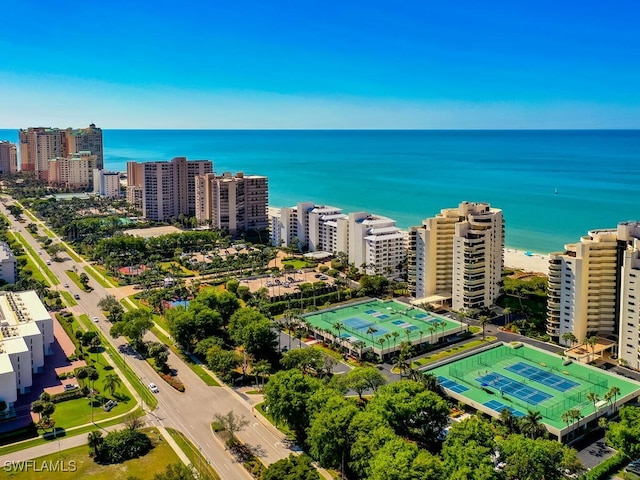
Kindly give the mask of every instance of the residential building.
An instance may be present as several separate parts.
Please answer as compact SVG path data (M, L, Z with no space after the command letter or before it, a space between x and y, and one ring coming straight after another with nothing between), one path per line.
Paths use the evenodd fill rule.
M461 202L457 208L444 209L434 217L425 219L422 225L409 228L408 253L408 281L410 294L416 299L426 302L435 299L439 301L450 301L454 310L469 310L487 307L495 303L498 297L503 268L504 222L502 211L485 203Z
M104 169L103 144L103 138L102 129L95 126L95 124L90 124L88 128L73 129L69 128L65 130L65 154L68 156L74 153L83 151L87 151L96 156L96 168L100 169Z
M96 168L103 168L103 151L102 130L91 124L88 128L76 129L69 128L64 131L58 128L32 127L20 130L19 134L21 171L28 172L34 172L37 178L48 181L49 171L49 160L56 158L67 158L78 152L89 152L96 156Z
M621 244L622 249L621 256L619 314L619 336L618 355L620 359L634 369L640 369L640 222L626 222L618 225L618 240Z
M66 153L65 142L65 132L57 128L49 128L37 127L19 131L20 157L20 169L24 172L33 172L36 178L47 181L49 173L49 160L56 158L64 158Z
M212 173L213 165L210 160L195 160L189 161L184 157L177 157L169 161L148 162L142 163L142 211L145 218L158 221L167 221L171 219L176 219L181 215L192 217L196 215L195 200L195 176ZM136 167L133 162L129 162L127 172L137 172Z
M270 238L270 242L272 246L280 246L284 244L284 242L281 237L282 232L281 221L281 213L282 209L274 207L268 207L269 226Z
M67 157L57 157L49 160L48 184L73 189L85 189L92 188L93 180L93 171L96 167L97 157L89 152L85 151L71 154Z
M18 278L17 263L16 258L6 242L0 242L0 280L4 280L8 284L15 284Z
M226 230L232 235L251 230L263 230L270 226L267 213L268 205L268 182L267 177L254 175L244 175L241 171L235 175L226 172L221 175L216 175L212 173L195 177L195 214L199 224L208 224L213 228Z
M128 203L138 210L142 210L143 206L143 195L144 173L144 164L135 162L127 162L127 177L126 198Z
M566 343L562 337L565 333L572 332L580 342L592 334L612 335L617 333L617 295L619 271L618 253L619 249L616 229L602 229L591 231L580 239L579 243L567 244L564 252L549 254L549 264L547 314L547 333L556 341Z
M120 181L120 174L117 172L110 172L103 169L94 168L93 173L93 185L94 193L109 198L115 198L120 197L121 188Z
M52 346L54 341L53 324L51 317L34 290L24 292L0 292L0 399L6 402L10 409L16 401L18 394L26 393L33 384L33 374L41 372L44 366L46 356L53 353Z
M274 245L290 246L296 244L306 247L310 251L325 251L333 254L339 251L346 251L340 249L347 248L345 240L339 243L338 226L338 220L349 218L340 208L315 204L311 202L302 202L293 207L285 207L280 209L278 219L271 218L271 238ZM273 242L277 239L277 243Z
M12 143L8 141L0 141L0 174L13 173L17 173L17 149L16 144Z
M403 273L403 267L406 256L407 233L396 226L395 221L386 217L360 212L349 213L347 218L341 217L337 219L336 244L336 251L347 253L349 262L360 268L368 274L377 274L389 277L396 277Z

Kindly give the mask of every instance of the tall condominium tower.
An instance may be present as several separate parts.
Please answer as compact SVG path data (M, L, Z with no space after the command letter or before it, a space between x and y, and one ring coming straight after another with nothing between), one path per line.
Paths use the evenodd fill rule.
M15 144L7 141L0 141L0 174L13 173L17 173L17 148Z
M231 173L227 172L219 176L212 173L195 177L195 203L196 217L199 224L209 223L212 227L226 230L232 235L251 230L262 230L268 228L268 184L267 177L254 175L245 175L239 171L234 177Z
M70 154L70 156L53 158L49 162L48 182L53 185L74 189L83 189L90 188L93 184L93 173L97 160L96 156L87 151Z
M37 127L19 131L21 171L28 172L34 172L37 178L48 181L49 173L49 159L70 157L72 154L87 151L96 156L98 168L103 168L103 151L102 130L91 124L88 128L78 129L69 128L65 130L57 128L49 128Z
M456 208L442 210L440 214L424 220L422 226L410 227L408 245L408 271L409 289L413 297L427 301L429 297L436 296L441 299L450 299L453 310L469 310L491 306L499 296L499 289L503 268L504 221L501 209L491 208L488 203L463 202Z
M547 314L547 333L556 341L565 344L563 334L572 333L581 342L591 335L600 335L618 339L619 357L636 368L640 366L638 351L640 344L639 332L640 324L639 304L640 294L640 222L623 222L617 228L594 230L582 237L578 243L566 245L565 252L550 254Z
M104 169L103 144L103 140L102 129L95 126L95 124L90 124L88 128L72 129L70 128L65 130L66 150L67 155L83 151L87 151L96 156L96 168L100 169Z
M181 214L187 216L195 216L196 212L195 191L195 176L204 175L212 172L213 166L212 162L208 160L195 160L189 161L184 157L177 157L169 161L148 162L142 163L142 208L144 217L152 220L163 221L178 218ZM136 172L135 162L128 162L128 171Z
M47 181L49 172L49 160L60 157L65 157L66 152L65 143L65 132L56 128L45 128L37 127L19 131L20 157L20 169L24 172L33 172L38 179Z

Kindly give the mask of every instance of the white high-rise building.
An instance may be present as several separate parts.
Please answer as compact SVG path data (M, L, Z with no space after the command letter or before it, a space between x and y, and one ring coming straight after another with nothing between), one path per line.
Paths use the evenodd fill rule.
M338 220L349 218L340 208L323 205L316 205L311 202L302 202L293 207L284 207L280 209L278 214L279 218L271 218L271 239L273 245L290 246L298 242L301 246L305 246L311 251L325 251L333 254L339 251L346 252L347 246L339 242L338 227Z
M0 242L0 279L5 281L6 283L11 284L16 283L18 278L17 263L17 259L6 242Z
M409 228L408 257L408 282L411 295L417 299L427 299L436 295L439 299L450 299L453 310L470 310L491 306L498 299L503 267L504 221L501 209L491 208L488 203L462 202L457 208L443 209L440 214L424 220L422 225Z
M562 335L569 332L573 333L579 341L584 341L589 334L616 335L618 264L618 246L617 229L592 230L577 243L565 245L565 252L550 254L549 267L547 313L547 333L555 340L564 343Z
M110 172L103 169L94 168L93 173L93 188L94 193L108 198L116 198L121 196L120 174L117 172Z
M620 274L619 330L619 341L618 352L619 358L628 363L631 367L636 369L640 368L640 222L626 222L618 225L618 238L624 248L622 252L622 260Z
M16 400L19 393L25 393L33 384L32 374L41 372L44 365L46 355L52 354L52 345L54 341L53 324L52 319L37 295L33 290L19 293L5 292L0 292L0 400L4 401L11 407Z
M338 247L338 251L342 251L348 254L349 262L369 274L377 274L389 277L396 277L403 273L403 266L406 256L407 233L396 226L395 220L386 217L360 212L349 213L348 218L337 218L337 230L336 234Z

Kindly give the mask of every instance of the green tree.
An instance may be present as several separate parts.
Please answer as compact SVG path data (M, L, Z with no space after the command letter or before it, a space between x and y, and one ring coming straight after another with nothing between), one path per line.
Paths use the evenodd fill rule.
M416 445L400 438L395 438L385 443L374 455L371 461L369 480L440 480L445 478L442 463L437 457L424 450L420 450Z
M231 377L230 376L232 371L239 366L242 361L242 359L238 353L234 351L225 350L219 346L215 345L210 347L206 355L206 362L209 368L216 373L221 375L225 381L230 381Z
M489 322L489 317L485 315L481 315L478 320L479 323L482 328L482 339L484 342L485 338L485 334L486 326Z
M333 396L320 412L313 416L309 428L307 441L310 447L310 452L313 457L319 460L324 467L333 468L339 468L343 473L345 464L349 458L349 446L348 427L358 409L353 403L339 396Z
M104 439L102 435L102 432L98 430L94 430L88 434L88 438L89 456L92 457L100 456L102 452L100 452L104 445Z
M304 440L309 421L307 413L308 407L307 402L310 396L321 387L321 382L313 377L305 376L297 370L286 370L274 374L264 388L265 404L269 412L276 422L284 422L295 432L299 439Z
M118 301L114 295L106 295L97 304L99 308L103 311L107 312L109 321L115 323L121 320L124 313L124 309L122 305Z
M323 362L326 355L322 350L316 347L310 347L308 348L288 350L281 358L280 362L284 369L299 369L304 374L314 373L319 371L322 367Z
M153 323L149 317L149 312L142 310L134 310L125 313L120 321L114 324L110 330L110 334L115 338L116 338L122 335L128 337L135 348L138 349L142 346L142 339L146 332L153 327Z
M377 413L366 410L357 413L353 418L349 426L349 438L351 439L350 460L349 466L358 478L368 478L370 474L370 464L374 454L382 448L389 441L397 438L397 436L384 417Z
M599 402L600 398L598 394L594 392L591 392L587 393L587 400L591 401L593 403L594 413L597 411L597 407L596 406L597 402Z
M344 383L346 387L356 392L362 402L362 394L369 389L376 393L378 388L386 384L387 383L385 377L374 367L356 367L347 373L344 378Z
M620 409L619 414L620 420L617 422L610 422L606 434L607 442L622 453L629 458L636 458L640 456L640 407L627 406Z
M169 356L169 351L168 347L164 344L159 342L153 342L148 345L147 350L149 357L153 358L156 368L161 371L165 371L167 368L167 364Z
M255 309L251 308L243 308L236 311L230 318L228 329L230 338L238 345L243 345L247 352L257 358L268 358L274 356L277 343L276 335L268 318Z
M504 473L507 480L561 480L572 474L578 473L582 467L577 459L576 451L553 440L538 439L534 440L520 435L511 435L498 444L501 459L505 462Z
M279 460L269 466L262 476L263 480L320 480L321 478L317 471L313 466L309 457L305 455L295 455L291 454L288 458Z
M520 427L522 434L529 438L534 439L541 438L547 435L547 431L543 424L541 423L542 419L542 415L538 411L534 411L528 410L526 415L520 420Z
M437 437L448 424L449 409L445 401L436 394L428 390L420 383L409 380L382 386L369 403L367 408L379 413L382 417L386 418L389 424L398 435L416 440L426 445L434 444Z

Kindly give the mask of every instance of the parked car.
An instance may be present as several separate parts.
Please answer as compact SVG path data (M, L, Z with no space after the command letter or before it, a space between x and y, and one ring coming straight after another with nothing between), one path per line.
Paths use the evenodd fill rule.
M64 386L64 390L66 391L70 391L78 388L80 387L76 384L65 384Z
M107 401L103 407L103 409L107 412L108 412L116 406L117 406L118 402L114 400L109 400L108 403Z
M77 293L74 294L74 299L78 300L80 299L80 295Z
M150 390L154 393L158 393L159 391L159 389L155 383L150 383L149 386Z

